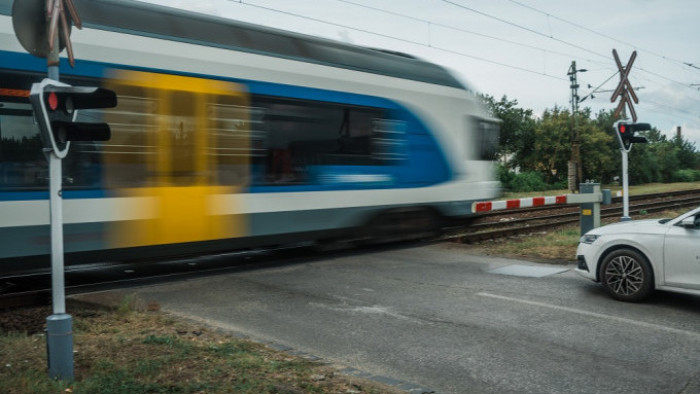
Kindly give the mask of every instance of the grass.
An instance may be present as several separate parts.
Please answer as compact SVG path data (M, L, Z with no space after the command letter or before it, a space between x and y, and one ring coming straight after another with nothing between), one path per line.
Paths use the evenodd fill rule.
M69 304L69 311L73 316L75 381L71 382L50 380L46 370L46 345L43 333L30 334L11 332L0 332L0 393L91 393L101 394L124 393L281 393L291 394L310 393L397 393L399 390L340 374L330 366L275 351L263 345L235 338L220 332L188 322L179 320L157 311L136 311L126 306L135 304L133 299L125 299L117 309L107 309L81 304ZM43 319L48 315L47 307L35 313ZM0 315L13 312L4 310Z
M574 263L576 256L576 249L581 235L579 224L563 226L547 231L495 240L481 242L471 246L475 252L491 255L518 258L551 263ZM672 210L663 212L649 214L645 212L636 213L632 215L632 220L663 218L673 218L688 210ZM601 219L602 225L618 222L620 218Z
M474 245L475 251L490 255L497 255L552 262L573 262L580 235L579 225L575 224L566 227L554 228L552 230L524 236L512 237L505 239L484 242ZM678 191L685 190L700 190L700 183L688 183L648 184L630 187L630 195L637 195ZM552 190L545 192L513 193L506 193L502 199L568 194L568 190ZM648 214L644 212L632 213L633 219L668 218L677 216L685 210ZM611 189L614 197L617 191L622 190L621 186L609 185L603 185L602 188ZM603 219L602 224L616 222L620 219Z

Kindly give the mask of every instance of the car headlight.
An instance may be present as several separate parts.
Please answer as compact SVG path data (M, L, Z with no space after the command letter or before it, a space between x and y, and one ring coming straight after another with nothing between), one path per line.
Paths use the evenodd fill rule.
M585 234L585 235L581 237L579 242L581 243L590 244L594 243L600 236L601 235L593 234Z

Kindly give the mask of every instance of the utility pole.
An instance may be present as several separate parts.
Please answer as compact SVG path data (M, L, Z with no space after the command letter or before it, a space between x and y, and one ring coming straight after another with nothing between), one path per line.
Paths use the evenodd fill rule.
M570 68L567 74L570 80L572 112L572 120L570 133L571 143L571 156L568 165L568 188L571 192L578 191L579 185L582 179L582 167L580 157L580 134L576 122L576 118L578 110L578 104L580 99L578 95L578 91L579 85L577 81L577 73L588 71L585 69L576 69L576 61L572 61Z

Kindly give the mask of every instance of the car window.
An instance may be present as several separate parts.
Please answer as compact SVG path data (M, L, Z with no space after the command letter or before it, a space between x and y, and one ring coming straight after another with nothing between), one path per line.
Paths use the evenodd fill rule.
M685 216L692 211L692 210L683 213L671 219L661 219L659 222L663 224L673 220L680 219L680 218ZM700 212L697 212L695 216L697 219L700 215Z

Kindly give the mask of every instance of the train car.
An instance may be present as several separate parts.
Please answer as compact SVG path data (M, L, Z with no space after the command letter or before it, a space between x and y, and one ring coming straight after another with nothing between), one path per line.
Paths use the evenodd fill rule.
M73 143L63 163L63 192L66 263L209 253L272 245L340 239L364 239L419 230L432 231L451 218L469 217L473 201L494 198L501 188L493 178L493 160L498 137L498 122L487 115L474 93L442 67L407 55L352 45L129 0L75 0L84 28L71 31L76 63L73 69L61 58L60 80L74 85L106 87L117 91L119 105L114 109L82 111L78 117L109 122L113 137L106 142ZM28 97L30 86L46 76L46 61L26 53L15 36L11 19L13 0L0 0L0 252L1 272L38 264L48 265L50 249L48 189L48 167Z

